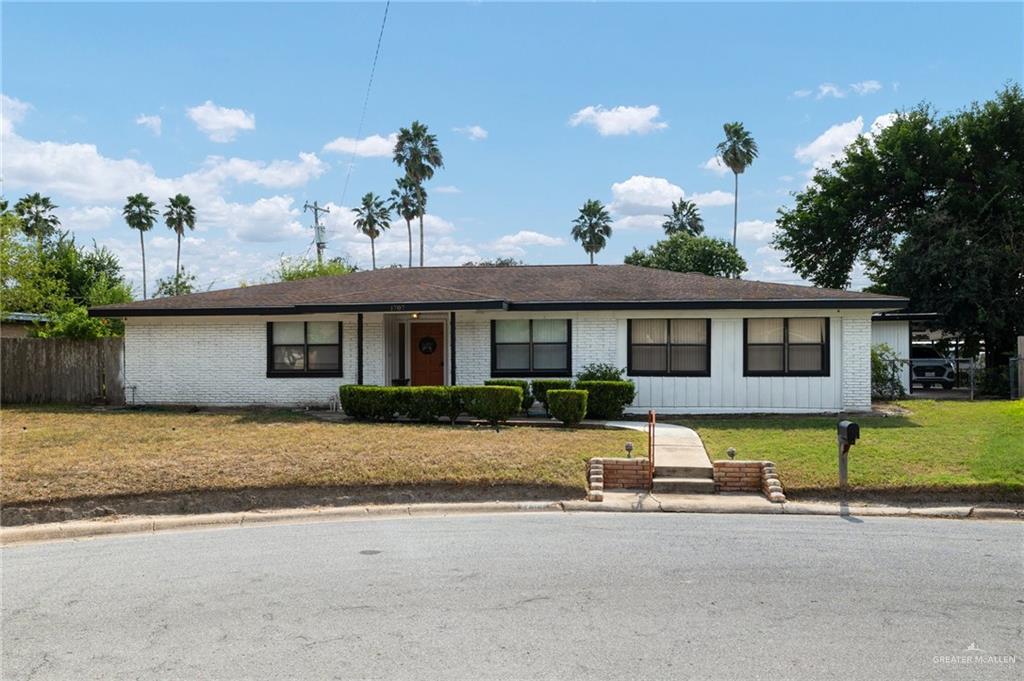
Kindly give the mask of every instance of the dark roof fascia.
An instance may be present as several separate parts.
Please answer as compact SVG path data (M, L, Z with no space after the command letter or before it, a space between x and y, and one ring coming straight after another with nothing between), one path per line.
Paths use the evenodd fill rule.
M936 312L904 312L899 311L895 312L885 312L875 313L872 317L873 321L935 321L941 319L941 314Z
M190 308L90 308L88 312L90 317L162 317L185 316L259 316L328 313L393 312L414 312L464 310L507 310L506 301L496 300L479 301L425 302L390 303L341 304L250 307Z
M897 298L882 300L858 299L784 300L715 300L693 301L620 301L596 302L542 302L510 303L507 309L511 311L541 311L632 310L681 310L704 309L896 309L909 305L909 299Z

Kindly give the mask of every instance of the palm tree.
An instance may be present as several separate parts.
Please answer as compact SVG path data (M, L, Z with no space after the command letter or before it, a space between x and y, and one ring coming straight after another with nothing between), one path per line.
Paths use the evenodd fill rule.
M418 211L420 234L420 267L424 266L424 234L423 221L426 203L426 193L422 183L432 178L436 169L443 167L443 157L437 145L436 135L430 134L426 125L414 120L409 128L400 128L393 156L394 162L405 169L406 176L412 181L417 188L420 196Z
M407 175L396 180L396 187L391 190L390 209L407 222L408 246L408 262L410 269L413 264L413 253L411 223L420 213L422 203L425 209L425 195L421 195L420 190Z
M600 201L590 199L586 201L584 205L579 209L579 214L573 221L573 228L571 233L574 240L579 241L590 258L590 264L594 265L594 254L603 249L612 233L610 215Z
M703 220L695 203L682 198L677 202L671 204L672 212L664 215L667 219L663 224L663 228L666 234L686 233L692 236L700 236L704 231Z
M25 235L36 240L39 254L42 254L44 241L52 235L60 225L60 220L51 212L58 207L49 198L37 193L27 195L18 201L15 206L15 213L22 221L22 229Z
M128 226L139 231L142 258L143 298L147 299L146 267L144 241L144 232L151 230L156 223L159 213L155 203L142 193L127 197L127 201L123 209L123 216Z
M354 225L359 231L370 238L371 246L372 269L376 270L375 251L375 240L386 230L390 228L390 208L382 198L375 196L371 191L362 197L361 205L354 209L355 216Z
M725 140L717 145L717 152L723 162L734 174L734 219L733 246L736 246L736 239L738 220L738 176L751 164L758 154L758 146L750 134L740 122L724 123Z
M166 225L177 234L177 248L175 277L181 272L180 263L180 253L181 241L186 228L190 230L194 229L196 218L196 211L188 196L180 193L169 200L164 215Z

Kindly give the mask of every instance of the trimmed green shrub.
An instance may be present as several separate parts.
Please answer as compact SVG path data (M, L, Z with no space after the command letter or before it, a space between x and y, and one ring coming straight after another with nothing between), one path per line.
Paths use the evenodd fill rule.
M451 425L454 425L458 417L465 412L465 407L460 390L459 386L445 388L447 400L443 415L447 417Z
M519 387L511 386L488 386L456 386L453 390L461 400L465 411L475 418L483 419L495 425L508 419L519 413L523 399L522 392Z
M587 391L574 389L550 389L546 394L551 415L568 426L577 425L584 417L587 411L588 395Z
M522 402L522 411L527 412L534 402L534 398L530 390L529 382L525 380L515 379L490 379L484 381L484 385L489 385L512 386L519 387L522 391L523 395Z
M357 420L389 420L394 418L397 413L403 411L405 400L400 388L375 386L345 385L339 388L339 396L341 407L346 414Z
M612 364L604 363L591 363L584 366L577 375L577 381L622 381L625 371Z
M550 414L549 406L546 398L546 394L549 390L558 389L572 389L572 382L570 379L537 379L532 381L531 388L534 398L544 406L545 412Z
M399 412L411 419L427 423L436 423L441 416L449 416L451 401L451 392L449 388L442 386L416 386L418 387L399 388L403 394L403 407Z
M632 402L635 396L635 385L630 381L578 381L575 386L578 390L585 390L588 394L586 418L597 419L611 419L618 418L622 415L624 408Z

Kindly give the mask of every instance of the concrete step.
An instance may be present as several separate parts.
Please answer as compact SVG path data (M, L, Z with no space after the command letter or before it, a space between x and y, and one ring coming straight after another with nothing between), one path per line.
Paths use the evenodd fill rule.
M713 479L713 468L710 466L664 466L655 464L654 478L690 478Z
M653 481L653 492L690 494L701 493L705 493L709 494L714 493L715 489L713 480L705 478L669 477L655 477Z

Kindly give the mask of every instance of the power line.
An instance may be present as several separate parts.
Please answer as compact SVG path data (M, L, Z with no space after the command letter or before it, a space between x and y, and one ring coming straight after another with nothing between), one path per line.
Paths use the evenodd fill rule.
M368 83L365 95L360 118L355 139L355 144L349 158L346 175L341 195L340 204L343 205L349 184L357 148L361 138L376 68L388 15L390 0L385 5L385 9L372 62Z

